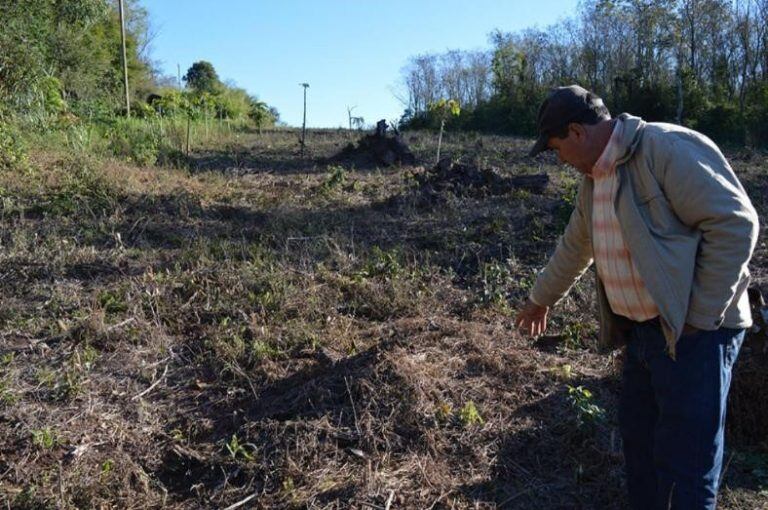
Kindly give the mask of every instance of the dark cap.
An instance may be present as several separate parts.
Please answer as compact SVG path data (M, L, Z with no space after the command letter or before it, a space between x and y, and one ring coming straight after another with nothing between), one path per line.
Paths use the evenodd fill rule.
M548 149L547 148L548 140L552 132L572 121L584 113L604 106L602 99L585 89L577 85L553 88L539 108L537 122L539 136L535 144L529 153L530 158Z

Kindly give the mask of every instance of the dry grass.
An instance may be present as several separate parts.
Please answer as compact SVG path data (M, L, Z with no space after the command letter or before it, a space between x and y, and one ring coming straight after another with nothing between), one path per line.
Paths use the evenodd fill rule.
M591 275L583 280L557 309L551 336L532 343L511 328L512 309L525 295L566 221L575 179L551 161L533 168L523 156L527 141L496 137L448 136L445 153L498 168L502 175L548 171L554 182L543 196L517 190L500 196L442 196L431 203L418 194L416 178L424 167L328 169L324 161L351 140L349 133L330 130L311 133L309 155L299 158L296 132L278 131L244 137L238 144L197 152L189 169L144 168L51 152L34 155L29 176L0 175L2 194L0 413L0 502L11 508L223 508L251 497L242 508L387 508L493 508L621 508L625 506L615 414L619 359L595 353ZM766 502L765 455L753 446L731 458L720 508L757 509ZM738 155L737 166L764 218L768 209L763 155ZM419 160L431 162L435 140L430 134L406 135ZM755 264L757 281L766 283L764 235ZM604 419L590 421L585 405L592 403L606 410ZM587 387L594 396L576 402L568 387Z

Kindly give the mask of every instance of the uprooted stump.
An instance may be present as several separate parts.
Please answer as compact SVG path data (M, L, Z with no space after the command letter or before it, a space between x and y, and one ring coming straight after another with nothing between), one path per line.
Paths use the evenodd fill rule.
M423 194L439 194L448 191L458 196L488 196L501 195L509 192L514 189L523 189L538 194L544 193L550 180L547 174L525 175L506 177L500 175L498 169L491 167L482 168L475 165L458 162L452 162L449 158L445 158L429 171L415 177Z
M390 166L397 164L404 165L414 165L417 159L395 129L393 136L387 135L388 127L385 120L380 120L374 132L363 137L356 144L350 143L346 146L336 155L331 158L331 162L355 162L357 166L364 166L372 164Z

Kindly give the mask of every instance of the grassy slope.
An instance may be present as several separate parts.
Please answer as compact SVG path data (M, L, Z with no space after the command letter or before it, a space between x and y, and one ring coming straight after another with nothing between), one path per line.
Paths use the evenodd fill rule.
M33 170L23 177L3 175L1 268L0 503L15 508L220 508L257 494L248 504L258 508L363 508L363 502L383 507L392 492L394 508L622 508L624 504L615 416L619 359L594 353L593 278L589 272L557 309L550 326L554 336L532 343L511 328L512 305L523 298L565 223L576 182L572 174L550 162L531 168L522 156L528 142L490 137L448 136L448 153L499 167L503 174L549 171L554 183L543 196L517 191L500 196L426 197L415 191L414 168L328 172L320 159L341 149L349 134L326 131L310 134L311 155L298 158L295 132L256 134L228 146L198 152L193 172L131 166L49 151L33 156ZM729 462L721 507L731 510L766 506L765 456L738 454ZM767 210L764 158L757 156L734 163L765 218ZM435 141L423 134L407 135L421 162L431 160ZM766 283L764 235L755 266L758 281ZM592 403L605 409L605 419L591 422ZM593 394L569 395L569 386L588 388Z

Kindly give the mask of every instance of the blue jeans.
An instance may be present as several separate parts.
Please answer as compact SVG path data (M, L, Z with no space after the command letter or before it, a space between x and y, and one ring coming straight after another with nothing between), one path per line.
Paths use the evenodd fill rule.
M681 337L676 345L676 360L672 360L666 352L666 342L658 322L650 321L634 325L627 349L619 408L619 420L623 441L629 499L632 508L638 510L714 510L722 465L726 404L733 366L744 338L744 330L723 328L713 331L700 331Z

